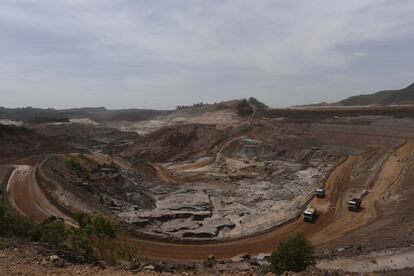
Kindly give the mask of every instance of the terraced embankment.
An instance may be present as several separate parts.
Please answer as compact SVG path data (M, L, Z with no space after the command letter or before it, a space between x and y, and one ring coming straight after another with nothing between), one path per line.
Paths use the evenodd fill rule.
M348 234L376 220L381 214L377 208L377 203L388 193L393 192L395 186L399 183L401 176L409 173L406 169L406 160L412 157L414 149L412 138L412 129L401 126L404 130L399 132L398 128L383 127L376 122L372 123L360 122L355 126L351 122L344 120L336 124L332 122L320 124L303 124L296 126L289 122L280 126L282 131L276 128L269 129L269 133L274 131L276 151L281 149L283 142L295 144L297 151L308 150L319 151L319 147L325 150L340 148L345 152L349 152L349 157L335 168L326 179L327 197L323 199L313 199L310 204L315 206L321 213L317 221L311 224L303 222L301 217L293 219L278 227L264 228L235 239L193 242L167 242L144 239L137 235L123 234L121 238L138 245L142 255L152 258L184 260L203 260L210 254L214 254L218 258L228 258L241 253L253 254L272 251L280 241L284 240L294 233L301 231L316 245L321 245ZM28 216L32 216L39 222L49 215L56 215L66 217L47 198L42 192L35 178L34 167L22 167L10 176L9 187L9 194L17 209L22 213ZM241 153L245 143L257 143L249 138L249 141L233 141L224 147L226 152L219 151L222 155L220 159L228 159L226 167L221 164L224 168L234 168L231 158ZM362 189L369 193L363 200L362 211L358 213L351 213L346 208L346 201L350 195ZM307 148L298 149L297 144L299 135L305 135L312 136L304 142L314 143L315 137L324 142L316 146L304 144ZM283 132L288 128L290 123L296 131L302 131L294 136L291 131ZM259 146L264 154L271 152L270 148ZM293 150L289 151L282 149L284 155L291 155ZM166 148L172 143L167 139L168 143L162 143ZM266 136L266 131L256 137ZM262 172L256 167L252 172ZM383 119L381 123L385 124L388 119ZM186 149L187 144L183 144L181 148ZM220 135L216 140L223 141ZM165 148L161 148L158 152L162 153ZM409 140L404 144L400 144L404 140ZM179 156L185 156L177 150ZM249 151L245 150L247 159ZM223 179L227 173L222 172ZM253 158L249 162L255 164ZM336 125L334 130L331 125ZM230 175L233 170L228 170ZM245 197L250 197L247 192ZM221 169L219 164L217 171ZM403 123L401 119L397 122ZM278 139L282 136L284 140Z
M241 253L248 253L253 254L272 251L278 243L296 232L303 231L307 237L317 244L325 242L331 239L329 235L322 238L314 239L315 236L326 227L333 227L334 219L342 213L344 207L341 203L345 200L345 191L349 184L348 176L361 157L350 157L336 168L328 178L326 184L329 191L333 191L331 187L335 186L335 191L328 195L324 200L330 204L328 210L320 216L317 223L311 224L303 222L301 217L291 222L270 231L253 236L226 242L183 244L151 241L137 238L127 237L121 238L138 244L142 254L148 257L164 259L191 260L201 260L206 258L209 254L213 254L218 258L228 258ZM20 212L27 216L31 216L39 222L51 215L63 216L69 223L70 219L57 208L51 204L39 188L36 180L34 177L34 168L27 166L19 166L11 176L9 182L9 191L10 199L14 201L17 208ZM344 233L348 230L338 223L337 228L340 232ZM338 204L341 208L337 208Z

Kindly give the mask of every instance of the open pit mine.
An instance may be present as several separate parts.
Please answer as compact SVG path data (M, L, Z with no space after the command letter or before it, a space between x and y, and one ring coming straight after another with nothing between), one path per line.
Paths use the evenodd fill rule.
M5 117L1 126L0 136L2 189L10 205L21 214L40 222L52 215L62 217L68 225L75 225L74 214L81 212L103 214L112 220L121 231L121 238L139 246L140 254L148 258L175 260L205 260L211 253L218 259L228 259L240 254L268 254L283 240L295 233L302 232L321 251L339 246L361 244L373 250L399 246L412 238L412 232L402 229L413 229L413 213L409 198L414 195L413 181L414 155L414 107L386 107L287 109L269 109L252 106L251 114L242 116L237 112L236 103L219 104L152 114L143 119L115 119L84 117L86 113L65 115L69 119L28 121Z

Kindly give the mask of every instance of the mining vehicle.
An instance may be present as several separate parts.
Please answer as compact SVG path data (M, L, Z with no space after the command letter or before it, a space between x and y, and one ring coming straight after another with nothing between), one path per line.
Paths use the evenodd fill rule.
M307 208L304 212L304 221L309 222L313 222L316 218L316 209L312 208Z
M357 198L353 198L353 199L348 200L347 204L348 208L350 211L354 211L355 212L360 210L361 206L361 199Z
M323 188L319 188L317 189L316 190L316 194L317 198L324 198L326 194L325 191L325 189Z

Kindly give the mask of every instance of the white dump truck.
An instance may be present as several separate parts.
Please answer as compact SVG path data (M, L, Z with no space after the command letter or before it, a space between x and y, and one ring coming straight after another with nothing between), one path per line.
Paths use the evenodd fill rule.
M314 208L307 208L304 212L304 221L307 222L313 222L316 218L316 209Z
M356 212L360 210L361 206L361 199L359 198L353 198L349 200L348 199L347 206L350 211L352 211Z

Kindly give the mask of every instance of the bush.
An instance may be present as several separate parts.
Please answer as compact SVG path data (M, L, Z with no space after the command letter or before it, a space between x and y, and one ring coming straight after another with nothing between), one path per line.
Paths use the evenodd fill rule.
M117 236L116 230L114 226L111 221L107 219L101 214L97 214L91 218L88 214L83 213L79 213L74 216L80 227L79 229L73 228L71 231L71 242L73 249L86 258L90 259L94 257L94 247L101 251L99 247L103 242L109 243Z
M310 241L306 240L303 233L299 233L294 236L290 238L285 242L281 242L276 249L272 254L270 258L271 266L271 270L276 273L280 274L286 271L300 272L306 269L310 265L314 265L315 263L314 248Z
M25 238L32 238L35 227L36 224L30 219L21 216L8 213L7 218L6 225L7 229L6 234L7 234L18 237Z
M253 105L258 109L266 109L269 107L255 98L254 97L250 97L248 101L249 103Z
M253 114L253 109L250 105L246 99L242 99L238 105L237 104L237 109L238 115L243 117L246 116L251 116L249 115Z
M114 226L111 221L110 221L100 214L98 214L93 217L91 221L90 226L92 229L92 233L98 237L103 238L109 238L113 239L116 238L116 231Z
M76 174L78 177L82 177L83 176L87 178L89 177L89 173L88 169L85 168L80 165L81 164L77 162L72 159L65 161L66 167L76 172Z
M15 215L8 210L6 205L0 197L0 235L11 235L21 237L31 237L32 235L35 224L31 220L18 215Z
M41 224L35 226L34 231L32 235L33 239L39 241L47 243L53 245L57 246L61 246L66 240L68 234L65 228L64 220L59 217L52 216L47 219Z
M91 217L87 214L83 213L76 214L75 218L79 225L79 228L72 227L67 230L63 218L52 216L47 219L41 224L36 224L31 220L9 211L6 205L0 197L0 235L7 235L31 239L35 241L39 241L63 248L69 249L81 255L88 261L93 261L97 258L102 258L111 263L115 264L118 258L124 258L133 259L133 252L127 246L118 244L115 239L117 235L115 227L112 222L99 213Z

